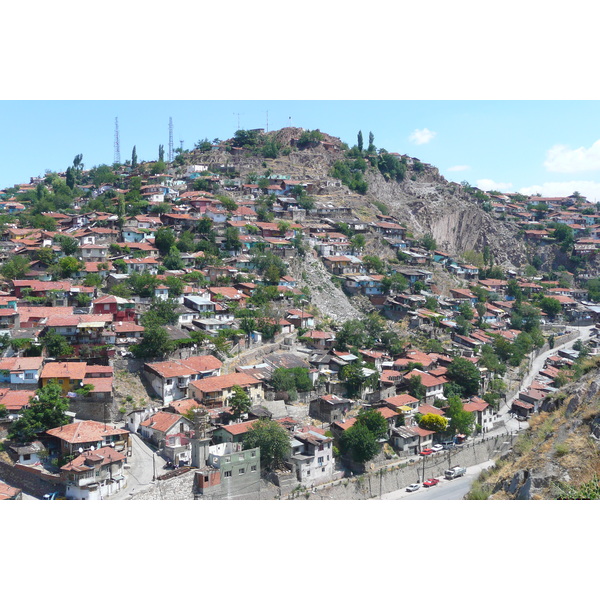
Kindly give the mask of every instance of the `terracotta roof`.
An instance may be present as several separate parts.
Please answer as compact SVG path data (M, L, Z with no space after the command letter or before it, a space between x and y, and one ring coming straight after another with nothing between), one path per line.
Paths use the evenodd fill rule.
M383 417L387 419L394 418L398 416L397 412L387 407L383 407L376 409Z
M241 373L233 373L224 375L209 377L191 382L190 385L194 387L203 393L208 393L230 388L236 385L244 386L258 384L261 382L254 377Z
M247 432L253 425L255 423L259 421L257 418L253 420L244 422L230 425L221 426L222 429L228 432L232 435L239 435Z
M32 398L35 394L35 390L14 390L2 389L0 397L0 404L4 405L8 411L15 412L20 410L27 406Z
M191 409L199 408L200 404L193 399L189 398L191 399L186 399L173 401L168 405L174 409L177 414L183 415Z
M159 411L141 423L141 426L147 427L156 431L166 432L180 421L184 417L180 414L168 412Z
M72 461L61 467L61 471L74 471L79 472L88 470L92 470L103 465L124 461L126 456L109 446L104 446L95 450L87 450L81 453Z
M67 378L71 380L83 380L86 374L87 362L53 362L45 363L40 376L43 379L49 378L54 379Z
M435 414L440 416L444 416L444 411L434 406L429 404L423 403L417 409L419 413L424 414Z
M96 421L88 420L86 421L76 422L52 429L48 430L46 433L71 444L101 441L105 437L116 435L130 434L127 430L114 428L109 425Z
M404 406L408 404L412 404L416 403L419 404L420 400L408 394L399 394L401 395L392 396L386 399L385 398L385 402L398 407Z
M16 488L4 483L0 482L0 500L8 500L12 499L22 491L18 488Z

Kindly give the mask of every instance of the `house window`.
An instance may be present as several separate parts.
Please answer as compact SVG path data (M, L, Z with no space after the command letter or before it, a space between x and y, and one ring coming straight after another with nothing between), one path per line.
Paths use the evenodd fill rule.
M225 460L226 464L227 463L231 462L231 458L230 457L226 457Z
M320 465L323 464L323 457L318 457L318 462Z
M224 473L224 477L226 478L230 478L232 474L232 471L225 471Z
M23 459L27 461L31 459L31 455L29 454L24 454L23 457Z
M208 482L209 480L209 476L207 475L205 476L204 477L204 482Z
M256 465L252 465L251 468L251 472L256 472L257 468Z
M245 468L240 468L238 472L239 475L241 475L245 474Z
M34 379L34 374L32 373L25 373L25 379Z
M166 385L172 385L172 379L167 379L166 381Z

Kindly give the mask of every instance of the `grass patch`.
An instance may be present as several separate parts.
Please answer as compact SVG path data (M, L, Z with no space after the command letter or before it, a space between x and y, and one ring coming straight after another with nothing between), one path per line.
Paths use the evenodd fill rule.
M556 446L555 451L555 455L556 457L560 457L564 456L570 452L569 446L567 444L561 443Z
M487 500L492 492L489 487L486 483L476 480L468 494L465 497L466 500Z

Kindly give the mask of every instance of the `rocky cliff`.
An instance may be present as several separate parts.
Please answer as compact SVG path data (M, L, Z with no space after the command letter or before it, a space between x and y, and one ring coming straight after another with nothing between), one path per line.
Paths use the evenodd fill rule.
M595 368L579 380L563 388L544 404L544 411L531 418L530 428L520 434L511 451L504 460L499 461L497 469L487 478L484 485L491 493L490 499L552 499L576 496L583 486L589 486L600 474L600 371Z

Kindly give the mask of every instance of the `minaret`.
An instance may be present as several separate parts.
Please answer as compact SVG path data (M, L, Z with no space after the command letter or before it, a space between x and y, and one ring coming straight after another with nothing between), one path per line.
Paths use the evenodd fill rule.
M203 407L195 411L194 418L194 435L191 441L191 465L196 468L201 468L206 466L209 453L210 437L207 433L207 429L209 421L208 412Z

